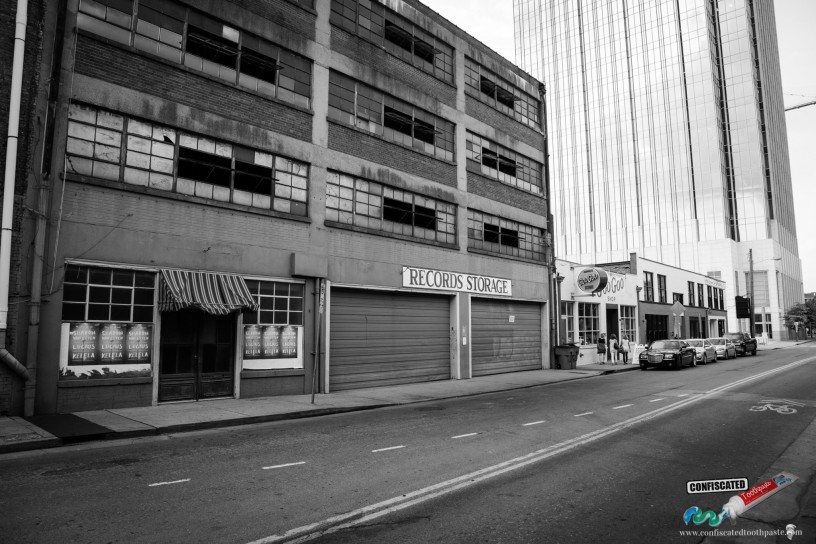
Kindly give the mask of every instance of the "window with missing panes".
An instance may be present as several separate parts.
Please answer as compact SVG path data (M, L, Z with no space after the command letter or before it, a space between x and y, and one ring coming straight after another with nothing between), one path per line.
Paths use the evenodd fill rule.
M66 171L72 174L121 182L132 185L305 217L308 212L308 164L288 158L182 131L73 102L69 107L68 136L66 146Z
M488 104L520 122L532 127L540 128L540 100L498 76L473 60L465 57L465 77L466 91L479 100Z
M328 171L326 209L326 220L347 225L378 230L424 240L430 240L447 244L456 244L456 208L454 204L434 199L418 194L333 171Z
M282 48L262 38L233 27L220 20L170 0L80 0L77 23L79 28L157 56L255 92L306 108L311 107L312 60Z
M454 160L455 124L390 96L335 71L331 71L329 83L329 106L328 117L333 120L348 124L427 154L450 161Z
M468 169L498 180L504 183L538 195L543 195L542 165L534 160L467 131L466 136L466 153Z
M370 0L332 0L330 22L334 25L375 44L408 63L444 81L454 83L454 65L453 48L442 40L398 15L378 2Z
M62 321L88 322L92 321L107 322L153 323L154 316L155 273L131 270L67 264L63 284Z
M544 231L542 229L468 208L468 247L493 253L513 256L538 261L543 261L545 257Z

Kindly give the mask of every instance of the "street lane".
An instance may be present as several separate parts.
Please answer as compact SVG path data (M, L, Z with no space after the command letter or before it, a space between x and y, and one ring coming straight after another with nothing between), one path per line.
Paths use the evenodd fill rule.
M320 418L176 435L168 440L143 440L122 447L76 448L23 459L0 459L0 505L8 515L0 523L3 534L26 535L22 541L69 540L73 542L120 541L158 542L168 540L242 542L289 530L447 480L580 436L752 374L778 367L814 353L808 350L787 350L675 372L658 370L641 371L477 397ZM815 406L804 387L808 380L797 378L800 391L783 387L787 398L796 397ZM813 363L803 366L812 374ZM767 388L761 395L778 393ZM576 418L587 410L594 413Z
M710 397L687 408L540 463L424 504L313 540L319 544L378 542L424 543L429 542L598 542L697 542L701 539L679 534L682 529L712 529L707 525L686 527L681 514L692 504L717 512L734 492L687 495L686 481L746 477L752 486L807 428L811 437L816 436L816 390L812 364L744 385L734 394ZM759 398L797 398L807 405L792 413L751 410ZM803 542L816 542L816 535L804 535ZM746 527L748 522L738 519L734 528ZM728 521L721 529L732 528ZM760 537L756 541L775 542Z

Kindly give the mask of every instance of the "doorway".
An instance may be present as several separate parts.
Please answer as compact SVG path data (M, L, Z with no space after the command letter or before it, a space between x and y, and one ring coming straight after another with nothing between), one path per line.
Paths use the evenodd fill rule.
M606 335L607 339L611 339L613 334L616 338L616 339L620 337L619 324L619 313L617 307L613 307L607 306L606 311Z
M232 396L234 391L234 348L235 320L234 314L222 316L214 315L197 310L188 309L172 312L162 312L161 317L160 368L158 402L202 399Z

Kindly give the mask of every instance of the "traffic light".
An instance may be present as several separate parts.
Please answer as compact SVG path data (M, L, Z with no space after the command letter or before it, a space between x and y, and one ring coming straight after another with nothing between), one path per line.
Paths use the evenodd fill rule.
M751 318L751 309L750 298L746 297L736 296L735 298L737 318Z

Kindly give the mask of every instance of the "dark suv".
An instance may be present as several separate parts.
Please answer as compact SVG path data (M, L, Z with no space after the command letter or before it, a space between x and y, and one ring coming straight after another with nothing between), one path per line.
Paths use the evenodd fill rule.
M736 333L728 333L723 336L731 341L735 346L737 354L745 356L749 354L756 355L757 349L757 338L751 337L748 333L738 332Z

